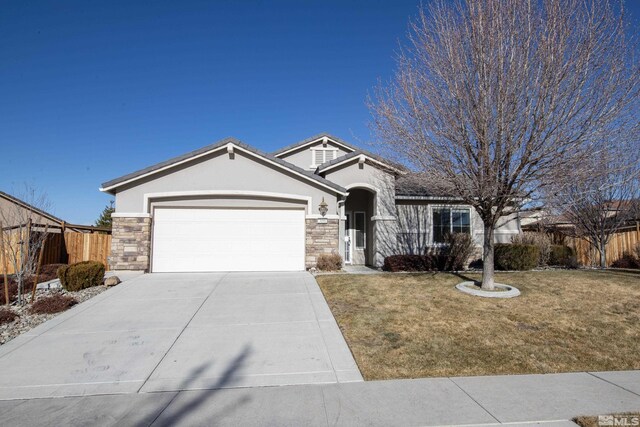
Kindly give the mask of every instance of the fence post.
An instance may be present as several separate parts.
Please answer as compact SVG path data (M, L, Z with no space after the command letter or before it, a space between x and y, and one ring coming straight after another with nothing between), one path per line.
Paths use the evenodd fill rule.
M4 285L5 299L5 304L8 306L10 302L9 299L9 293L7 273L8 269L5 249L4 240L4 234L3 225L0 220L0 250L2 258L3 263L2 268L3 266Z

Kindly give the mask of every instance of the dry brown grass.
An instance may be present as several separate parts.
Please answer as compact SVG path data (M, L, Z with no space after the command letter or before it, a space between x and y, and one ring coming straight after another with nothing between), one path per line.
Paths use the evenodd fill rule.
M523 294L515 299L489 299L470 296L453 289L463 279L453 274L441 273L320 276L317 280L339 324L365 378L369 380L380 379L475 375L565 372L575 371L640 369L640 274L620 272L577 271L548 271L544 272L497 273L497 282L516 285ZM479 275L469 274L466 278L479 279Z
M581 427L601 427L602 425L599 421L598 416L579 416L571 420ZM623 425L637 425L638 420L640 420L640 411L635 413L612 414L612 416L619 418L629 423ZM637 424L632 424L635 422Z

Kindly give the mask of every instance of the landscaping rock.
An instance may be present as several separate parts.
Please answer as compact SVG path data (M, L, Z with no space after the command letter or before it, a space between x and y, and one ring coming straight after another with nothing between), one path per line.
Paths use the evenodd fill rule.
M61 284L59 279L54 279L49 281L43 282L37 284L37 288L38 290L45 289L57 289L61 288Z
M118 285L122 281L116 276L113 276L105 278L104 283L107 287L110 287Z

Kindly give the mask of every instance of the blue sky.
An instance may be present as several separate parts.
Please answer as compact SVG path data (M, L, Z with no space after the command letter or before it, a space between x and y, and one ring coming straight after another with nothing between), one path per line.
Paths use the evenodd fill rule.
M394 70L393 56L406 32L408 18L416 13L419 0L367 1L120 1L98 2L76 1L0 1L0 154L2 161L0 191L18 192L25 182L46 192L54 205L53 213L72 223L92 223L111 198L97 190L102 182L232 135L267 152L326 130L358 145L370 141L369 116L364 100L379 78L388 79ZM640 1L628 1L634 23L640 15Z

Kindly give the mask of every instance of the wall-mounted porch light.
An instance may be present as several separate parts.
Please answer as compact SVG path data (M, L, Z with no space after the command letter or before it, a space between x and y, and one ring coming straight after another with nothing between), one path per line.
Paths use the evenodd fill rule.
M328 205L325 201L323 196L321 203L319 205L319 211L322 217L325 217L328 211Z

